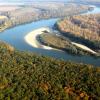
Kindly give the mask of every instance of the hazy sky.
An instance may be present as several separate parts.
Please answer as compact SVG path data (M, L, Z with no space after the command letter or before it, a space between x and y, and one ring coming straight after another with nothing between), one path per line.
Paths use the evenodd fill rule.
M36 1L69 1L67 0L0 0L0 2L22 2L29 1L27 2L31 1L33 2Z
M0 0L0 5L6 4L9 5L7 4L14 5L18 4L19 5L25 3L23 4L27 4L27 1L30 5L31 3L29 2L44 2L48 1L53 2L51 1L62 2L72 1L70 0Z

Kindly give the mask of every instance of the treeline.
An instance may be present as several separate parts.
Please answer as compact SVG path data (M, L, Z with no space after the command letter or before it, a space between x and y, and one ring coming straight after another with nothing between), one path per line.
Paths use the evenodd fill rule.
M13 99L20 100L31 100L29 99L38 100L75 100L79 99L78 100L84 99L82 100L99 100L100 98L100 68L98 67L94 67L90 65L77 64L75 63L58 60L51 58L46 57L37 55L32 53L24 52L17 51L12 48L14 47L9 46L6 44L0 42L0 99L3 100L15 100Z
M8 27L7 28L22 24L23 24L35 21L42 19L54 18L63 17L70 15L73 15L81 13L86 12L89 10L89 7L85 5L69 4L69 5L67 4L58 8L56 7L57 5L56 3L54 8L53 6L53 8L49 6L49 10L48 8L45 8L45 4L43 9L42 7L38 8L33 6L24 6L18 9L10 11L8 11L0 13L0 15L8 16L6 17L8 18L6 21L5 20L1 26L0 24L1 28L5 29L2 27L7 26L4 28ZM8 23L7 24L7 25L4 24ZM9 24L10 22L10 26Z
M69 16L74 15L86 12L89 10L89 6L84 5L70 4L65 4L65 5L60 7L60 5L57 9L56 7L54 8L45 8L41 10L41 14L43 17L44 18L55 18Z
M60 30L63 34L64 35L68 37L72 40L79 42L95 50L99 50L100 48L100 15L98 14L94 15L84 15L84 16L82 15L70 17L63 19L57 22L56 27L57 25L58 30Z
M3 15L7 17L7 19L5 20L1 20L1 22L0 27L1 27L0 31L2 31L6 29L6 28L10 28L18 25L27 23L38 20L38 13L34 12L34 9L30 8L31 7L27 8L24 7L13 11L4 12L0 14Z

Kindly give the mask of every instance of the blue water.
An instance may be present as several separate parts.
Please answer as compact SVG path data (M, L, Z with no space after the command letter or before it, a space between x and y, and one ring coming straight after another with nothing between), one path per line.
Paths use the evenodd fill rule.
M95 14L100 13L100 8L99 7L95 7L94 5L94 10L87 12L87 14Z
M100 7L93 6L94 8L94 10L89 11L85 13L80 14L82 15L86 15L91 14L98 14L99 13L100 15Z
M48 19L46 20L42 20L35 22L30 23L28 24L17 26L13 28L5 30L5 31L0 33L0 40L1 40L10 44L16 48L16 49L21 50L27 51L31 51L35 53L37 53L41 55L45 55L53 57L59 59L63 59L69 61L84 63L88 64L92 64L98 66L100 66L100 58L98 59L94 58L90 56L74 56L66 53L62 51L51 50L47 50L35 48L32 47L25 42L24 38L27 34L35 29L43 27L52 27L58 19ZM99 11L100 13L100 9L99 7Z

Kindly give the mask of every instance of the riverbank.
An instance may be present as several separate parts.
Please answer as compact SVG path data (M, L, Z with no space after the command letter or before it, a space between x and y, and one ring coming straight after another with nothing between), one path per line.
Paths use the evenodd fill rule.
M48 39L48 34L50 34L50 30L48 28L44 27L41 28L37 29L27 34L24 38L27 43L31 46L35 48L39 48L46 49L50 50L55 48L60 50L67 51L71 53L72 51L72 54L78 54L76 53L81 54L81 53L84 54L85 52L86 51L88 55L88 53L95 55L98 54L96 52L85 46L84 45L73 42L70 42L67 44L68 41L61 39L63 38L58 37L58 40L57 37L54 36L52 37L52 33L49 37ZM46 42L42 42L45 41L45 39L37 41L39 40L37 39L39 36L39 39L43 39L41 37L42 35L45 31L49 33L43 34L47 36L46 40L47 38ZM74 47L74 45L78 47L80 48L78 48ZM84 52L80 49L86 50L85 51ZM53 40L52 39L52 38L54 37L56 38ZM50 43L47 42L47 40L51 40L49 41ZM57 46L57 42L59 45ZM63 46L65 47L62 47L62 44L63 44ZM56 43L54 42L55 40L56 42ZM61 42L64 42L64 45L63 43ZM74 50L75 48L75 52Z
M47 33L49 32L44 32L44 34L40 34L37 38L39 42L40 41L41 44L52 47L53 48L55 48L66 52L73 55L85 55L83 56L88 55L97 56L97 53L91 49L86 46L82 44L81 44L71 41L67 38L60 35L59 37L57 34L58 33L51 32Z
M93 50L89 48L88 47L78 43L72 42L71 41L72 44L85 50L94 54L96 54L98 53Z
M48 27L53 27L54 23L56 23L57 19L50 19L48 20L43 20L39 21L24 25L14 27L14 28L9 29L5 31L0 34L0 40L2 41L6 41L4 42L8 43L13 46L18 50L25 51L29 51L39 54L51 57L58 59L62 59L66 61L70 61L70 60L74 62L89 64L96 65L94 66L99 66L100 64L100 62L99 64L100 60L99 58L97 59L94 57L88 55L86 56L77 56L66 53L62 51L51 49L47 50L49 49L34 48L36 47L31 46L27 43L25 42L24 37L29 33L36 29L40 29L39 28L47 26Z
M96 65L96 66L100 66L100 60L99 58L97 59L94 57L88 55L86 56L77 56L71 55L61 51L57 51L53 49L47 50L39 48L34 48L36 47L31 46L25 42L24 37L30 32L32 32L32 30L39 29L39 28L47 26L48 27L53 27L56 22L59 19L45 19L47 20L42 20L35 22L30 23L18 26L8 29L4 31L0 34L0 40L4 41L10 44L16 48L16 49L25 51L29 51L39 54L49 56L54 58L61 59L68 61L70 61L70 60L74 62L89 64Z
M88 12L90 7L86 5L85 5L69 4L63 7L62 6L60 7L57 6L57 4L53 4L56 6L59 8L61 8L57 11L54 7L54 11L53 12L50 5L50 10L48 10L48 9L44 7L45 9L45 11L40 10L42 9L41 7L38 9L37 9L33 7L22 6L18 8L20 9L9 11L9 10L8 8L8 13L6 14L4 10L3 12L3 10L2 8L3 15L7 15L4 17L6 17L9 19L5 20L4 24L7 23L8 23L5 28L1 28L0 31L1 32L7 29L20 25L30 23L36 21L38 21L44 19L56 18L60 18L68 16L77 15L77 14L86 13ZM62 9L62 11L59 10ZM64 10L67 9L69 10ZM11 25L8 24L10 23ZM55 10L55 14L54 12ZM5 10L5 7L4 8Z
M54 48L47 46L46 46L39 43L36 38L38 38L36 37L44 32L42 31L47 31L47 32L51 31L47 28L44 27L34 30L26 35L24 38L27 43L31 46L37 48L41 48L50 50Z

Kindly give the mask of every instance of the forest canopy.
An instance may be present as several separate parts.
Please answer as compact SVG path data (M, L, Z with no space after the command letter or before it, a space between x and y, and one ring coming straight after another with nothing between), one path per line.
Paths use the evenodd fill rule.
M58 60L51 58L43 56L41 56L28 52L23 52L15 50L14 48L7 44L1 43L0 44L0 100L21 100L31 100L29 99L38 100L64 100L81 100L79 99L88 100L100 100L100 67L95 67L90 65L80 64L64 61Z
M65 18L61 20L56 23L57 28L62 34L63 32L63 35L68 37L72 40L79 42L95 50L99 51L100 49L100 14L96 14L92 15L82 15L74 16L66 18Z

